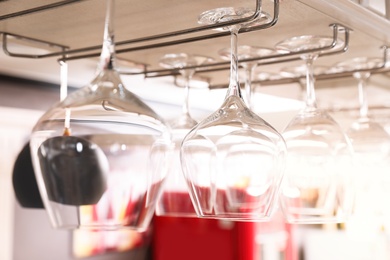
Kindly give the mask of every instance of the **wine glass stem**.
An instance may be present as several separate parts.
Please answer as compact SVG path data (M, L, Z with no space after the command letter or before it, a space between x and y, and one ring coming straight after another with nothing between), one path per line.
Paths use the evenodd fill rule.
M189 98L190 82L194 73L194 70L186 70L188 71L184 71L181 73L185 80L184 95L184 100L182 108L182 115L189 117L190 117L189 110Z
M370 75L370 73L366 72L367 73L358 72L354 74L354 76L358 81L358 89L359 97L360 111L359 109L361 119L367 119L368 117L368 107L367 94L367 90L366 85L367 87L367 81Z
M67 84L68 74L68 65L66 61L62 60L61 62L60 60L60 101L64 100L66 98L67 94L67 88L68 82Z
M230 79L229 88L227 94L227 96L235 95L236 96L242 97L241 94L238 77L238 62L237 51L238 47L237 46L238 32L240 28L240 26L236 25L235 26L231 26L230 30L231 34L231 54L230 75Z
M106 19L105 18L104 36L103 43L100 58L99 70L102 71L106 69L114 69L115 48L114 33L113 19L114 15L114 0L107 0Z
M71 135L70 124L71 111L70 108L65 108L65 115L64 126L64 130L63 135L65 136L69 136Z
M304 59L306 62L306 107L309 108L316 108L316 101L314 85L314 80L315 82L313 68L313 63L317 56L312 54L308 54Z
M256 65L248 64L245 67L245 88L247 103L248 107L252 109L254 104L253 103L252 96L253 98L254 89L252 85L252 79L253 71Z

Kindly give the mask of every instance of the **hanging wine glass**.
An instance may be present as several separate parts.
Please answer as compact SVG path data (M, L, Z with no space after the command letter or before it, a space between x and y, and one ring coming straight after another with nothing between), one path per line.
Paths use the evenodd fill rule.
M234 220L265 221L269 220L274 210L279 189L283 174L283 166L285 151L285 145L282 136L271 126L248 108L242 98L238 78L237 43L238 30L243 26L250 26L246 24L228 26L231 33L231 67L230 82L225 100L219 109L201 122L187 134L183 141L181 149L181 157L183 172L189 186L191 198L197 213L200 217L228 219ZM239 18L252 16L253 11L246 9L220 8L202 13L199 18L199 23L206 24L213 24ZM257 22L262 23L268 20L266 16L262 15Z
M254 91L252 83L252 78L253 72L257 66L257 61L251 61L249 62L242 62L241 64L244 69L245 73L244 82L245 80L245 99L249 108L253 110L254 107L253 96ZM238 60L250 59L255 58L259 58L273 54L274 50L269 48L254 46L245 45L241 45L237 47L237 54ZM231 53L231 48L224 48L219 51L220 56L225 59L230 59Z
M306 63L306 106L290 122L283 132L283 136L286 142L287 150L286 176L280 196L281 208L288 222L295 223L319 223L344 222L351 213L353 198L353 191L351 183L352 153L350 142L341 128L331 116L324 110L317 108L314 86L313 67L313 61L319 56L318 52L306 52L308 51L331 45L333 38L318 36L307 35L290 38L277 44L275 48L292 52L307 51L300 56ZM337 45L342 44L341 40L337 40Z
M157 198L161 190L161 184L166 174L170 148L170 134L160 117L136 96L124 87L115 68L114 32L112 22L114 5L113 0L108 0L103 44L97 76L90 84L71 94L43 115L34 127L31 139L31 150L33 163L43 201L53 227L70 229L77 228L106 229L129 228L141 231L146 229L154 213Z
M184 53L177 53L173 54L167 54L163 56L160 60L160 65L168 69L179 69L180 74L184 79L184 100L182 106L182 112L179 118L174 120L169 123L172 129L180 129L189 130L197 124L196 120L193 119L189 112L189 94L191 82L192 78L196 71L195 67L208 63L212 62L214 60L210 57L198 55L191 55Z
M386 206L387 204L386 200L390 195L388 190L389 180L387 176L389 174L390 146L390 136L383 126L371 119L369 115L367 92L367 83L371 74L369 70L380 67L385 62L381 58L358 57L345 61L341 62L335 65L336 71L355 71L352 76L358 81L359 111L358 118L351 125L346 132L351 141L354 152L356 188L357 191L353 217L355 219L377 219L365 225L374 225L376 230L381 230L383 223L383 216L390 214L390 207Z
M160 65L169 69L179 69L180 73L185 80L184 91L184 98L181 115L170 123L172 131L172 139L175 146L173 154L173 161L169 168L169 173L164 183L164 189L157 205L156 210L156 215L163 216L190 217L197 217L189 195L188 188L182 172L180 158L180 146L185 135L197 124L196 120L191 117L189 110L189 100L190 82L195 72L195 66L199 66L203 64L211 62L213 59L209 57L197 55L191 55L184 53L175 53L173 54L165 54L160 60Z

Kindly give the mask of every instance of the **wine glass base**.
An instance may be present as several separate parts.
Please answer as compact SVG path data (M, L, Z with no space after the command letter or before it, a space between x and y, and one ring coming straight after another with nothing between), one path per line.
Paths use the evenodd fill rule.
M171 53L163 56L160 60L160 65L165 68L172 69L180 69L185 67L196 66L212 62L213 58L207 56L195 55L191 55L184 53Z
M344 43L341 39L337 39L336 43L333 47L334 38L332 37L316 35L301 35L284 40L280 42L275 45L277 50L283 51L294 52L306 51L315 50L321 48L330 47L328 48L336 49L340 48Z
M200 14L198 18L198 23L207 25L220 23L232 21L244 18L249 18L255 13L253 9L249 8L240 7L234 8L236 7L224 7L222 8L218 8L206 11ZM262 12L258 16L258 17L250 21L240 24L240 27L245 27L245 28L257 26L271 21L271 17L268 13ZM230 25L226 27L218 28L216 30L226 31L230 31Z
M245 45L241 45L237 47L237 55L239 60L255 58L259 58L271 55L275 52L273 49L269 48L254 46ZM226 60L230 60L231 52L231 48L223 48L225 49L221 49L218 53L220 57ZM253 62L256 63L256 61Z

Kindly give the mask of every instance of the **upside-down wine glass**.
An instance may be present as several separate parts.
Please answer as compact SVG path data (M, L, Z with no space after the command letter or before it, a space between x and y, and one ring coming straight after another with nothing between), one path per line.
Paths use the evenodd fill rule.
M253 72L257 66L257 61L251 61L249 62L242 62L241 64L244 69L245 75L244 79L245 83L245 96L244 100L246 100L248 107L252 110L254 109L254 105L253 98L254 89L252 83L252 78ZM275 51L269 48L255 46L243 45L239 45L237 48L237 54L238 60L242 60L255 58L259 58L270 55ZM219 55L224 59L230 59L231 53L231 48L224 48L219 51Z
M313 50L323 47L330 46L334 39L330 37L311 35L305 35L284 40L276 45L276 49L293 52L305 51L300 57L306 62L306 105L292 120L284 130L282 134L286 142L287 148L286 174L280 197L280 204L287 221L291 223L334 223L345 222L351 212L353 200L353 192L351 180L352 158L352 149L349 140L336 121L324 110L317 108L314 85L313 68L313 62L320 53ZM335 48L343 42L338 39Z
M52 226L56 228L72 229L81 228L101 230L112 230L120 228L128 228L140 231L147 229L155 210L156 201L166 174L170 151L170 132L160 117L136 96L124 87L115 68L114 32L112 23L114 4L113 0L108 0L103 45L96 77L91 83L69 95L42 116L34 127L31 139L31 154L40 192Z
M350 139L354 150L355 169L354 174L356 177L356 188L357 192L356 197L353 216L348 227L352 227L354 223L359 226L368 219L373 220L369 223L364 223L365 227L369 226L377 231L383 228L385 216L389 217L390 208L387 204L387 199L390 195L389 188L389 180L390 140L390 136L383 126L371 119L369 115L367 92L367 83L371 74L369 69L374 69L379 67L383 64L384 60L380 58L359 57L341 62L334 66L343 71L354 71L353 76L358 82L359 112L358 118L351 125L346 132Z
M249 109L242 98L238 78L237 39L239 29L243 26L249 26L249 24L237 24L228 27L231 33L231 58L230 81L225 100L219 109L203 120L187 134L183 141L181 149L181 157L183 172L189 186L190 195L197 213L200 217L247 221L269 221L278 201L276 200L283 175L285 150L285 144L281 135L270 125ZM219 8L202 13L199 17L199 23L206 24L213 24L251 16L254 11L244 8ZM257 22L263 23L269 19L263 13Z
M169 123L171 127L172 136L172 140L174 144L173 161L169 168L169 172L164 184L163 192L157 204L156 211L156 215L161 216L190 217L197 217L189 195L188 187L183 176L180 159L180 146L185 136L192 128L196 126L197 122L190 114L189 109L189 93L191 80L196 71L195 67L212 61L213 59L206 56L196 55L192 55L184 53L174 53L164 55L160 60L160 65L169 69L178 69L185 81L184 86L184 100L182 106L182 113L178 118Z

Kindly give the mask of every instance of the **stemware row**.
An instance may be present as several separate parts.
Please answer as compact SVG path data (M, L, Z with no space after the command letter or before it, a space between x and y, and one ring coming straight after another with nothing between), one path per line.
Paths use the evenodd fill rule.
M353 167L353 147L350 142L352 135L348 131L348 136L332 117L326 111L317 108L314 89L313 62L320 54L319 50L331 46L334 39L330 37L306 35L289 39L277 44L276 50L295 53L303 50L308 52L300 57L305 60L306 90L307 95L305 108L297 115L282 133L287 145L287 157L285 181L279 195L280 205L289 223L316 223L345 222L355 209L352 204L356 204L353 170L357 169ZM247 209L246 214L226 212L230 210L218 212L218 202L225 201L216 199L219 191L212 191L212 180L205 184L203 189L193 187L193 181L189 179L189 187L195 207L199 207L197 215L202 217L223 218L227 219L267 221L269 216L251 216L247 214L251 209ZM237 46L234 54L234 47L221 50L219 54L224 58L231 56L243 59L271 55L275 51L270 49L250 46ZM248 107L252 107L250 95L254 92L250 85L252 71L257 63L243 63L246 73L245 87L247 96L246 100ZM205 214L198 200L203 195L207 200L209 212ZM387 137L383 137L382 142L386 154L380 158L389 156L385 150L390 148ZM344 45L343 41L339 40L334 43L336 48ZM247 202L243 198L237 205L244 206ZM245 192L246 187L240 191L242 197L248 196ZM354 70L362 69L363 65L349 69ZM370 67L378 67L378 62ZM228 176L224 170L224 180ZM222 192L232 192L225 188ZM341 63L334 66L340 68ZM226 201L230 200L227 194ZM347 71L347 67L341 69ZM215 193L214 197L210 194ZM259 201L255 202L259 205Z
M351 165L352 149L349 139L328 113L316 107L312 66L319 53L319 49L341 43L329 37L305 36L291 38L276 45L277 50L287 52L308 51L300 56L306 63L306 106L291 122L281 134L251 109L253 88L249 85L254 64L247 63L246 102L242 96L238 75L238 58L250 54L247 49L238 48L237 40L240 29L270 22L270 17L261 11L256 20L247 23L230 25L222 28L231 32L231 49L221 51L221 56L230 57L230 81L224 102L217 110L199 123L190 116L188 106L189 81L196 70L182 68L200 65L211 60L207 57L178 54L165 56L161 61L162 66L178 69L186 81L182 115L174 122L168 124L139 98L124 87L115 68L114 30L112 23L113 0L108 0L107 14L103 44L97 76L89 85L71 94L43 115L34 128L31 140L31 153L41 195L53 226L59 228L72 228L109 229L130 228L142 231L146 229L155 211L158 215L192 216L243 221L269 221L279 205L289 223L320 223L345 221L352 211L353 193ZM245 8L219 8L202 13L199 18L200 24L217 24L253 16L253 11ZM177 203L178 195L174 191L178 187L189 195ZM274 51L262 48L257 50L256 55L269 55ZM180 176L179 186L175 186L173 175Z

